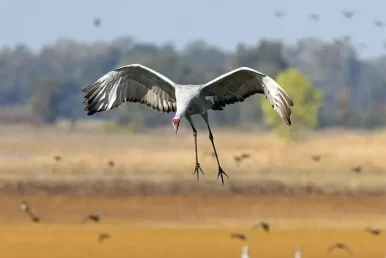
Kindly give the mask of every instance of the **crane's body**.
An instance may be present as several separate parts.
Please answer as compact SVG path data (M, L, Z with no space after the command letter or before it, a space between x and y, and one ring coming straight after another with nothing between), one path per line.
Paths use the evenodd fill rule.
M247 67L240 67L222 75L205 84L191 85L185 85L177 84L162 74L145 66L138 64L133 64L118 68L107 73L83 90L85 97L86 110L89 115L115 108L125 102L139 102L158 112L176 112L171 122L177 134L180 121L184 116L191 125L195 141L196 164L194 172L199 179L199 171L204 174L198 161L197 148L197 133L190 116L200 114L207 124L209 132L209 138L213 147L219 170L218 174L224 184L223 175L228 177L221 167L213 139L213 135L209 125L208 110L214 110L221 111L227 105L243 101L248 97L257 93L265 95L272 107L280 116L286 125L291 126L290 114L293 102L284 90L269 76Z

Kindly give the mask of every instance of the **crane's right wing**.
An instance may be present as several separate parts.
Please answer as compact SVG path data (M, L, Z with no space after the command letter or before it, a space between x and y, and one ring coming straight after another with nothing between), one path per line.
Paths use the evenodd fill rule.
M125 102L137 102L145 105L157 111L167 113L176 111L175 83L165 76L145 66L138 64L133 64L118 68L105 74L96 81L83 90L85 94L85 100L87 115L92 115L96 113L115 108Z

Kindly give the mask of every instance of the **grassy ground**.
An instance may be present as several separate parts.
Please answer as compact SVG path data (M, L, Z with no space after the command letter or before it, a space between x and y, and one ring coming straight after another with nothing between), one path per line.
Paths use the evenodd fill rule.
M158 189L170 185L174 189L179 187L171 183L178 181L178 185L187 184L181 191L198 187L192 174L194 166L194 152L193 137L188 129L182 128L176 140L172 130L160 130L153 133L127 134L106 134L95 132L69 132L44 128L39 129L19 130L9 127L2 127L0 139L0 156L12 158L0 160L0 180L10 182L15 181L68 183L69 185L86 180L100 180L105 182L105 188L111 180L121 181L128 180L132 186L139 182L152 182L151 189ZM249 189L257 189L255 183L264 182L265 187L271 182L281 183L293 189L315 187L322 191L384 191L386 187L386 164L383 157L386 134L382 132L369 134L345 131L330 133L319 133L311 134L303 141L292 144L287 144L266 133L258 132L233 132L216 130L215 139L222 166L231 178L225 187L229 193L233 190L227 187L234 181L240 186L251 184ZM216 161L211 154L212 150L206 131L198 134L199 148L199 159L205 175L201 177L200 186L219 191L219 183L216 179L217 173ZM247 152L252 157L239 163L233 157ZM321 157L317 162L311 158L316 155ZM108 161L114 161L114 167L109 167ZM111 189L118 189L117 185L111 183ZM62 158L59 162L53 158L57 155ZM204 192L202 188L195 192Z
M305 257L347 257L347 253L337 250L329 255L326 249L335 242L344 242L350 246L356 257L370 258L384 257L386 253L386 198L386 164L383 157L386 134L381 132L369 134L345 131L310 134L301 142L287 145L268 134L260 132L232 132L215 130L215 139L223 168L231 177L223 186L216 179L217 170L207 133L199 132L199 159L205 174L198 183L192 174L194 165L193 138L190 131L182 128L176 141L172 129L155 133L123 134L105 134L89 130L80 130L72 133L52 128L18 128L1 126L0 139L0 257L95 257L240 257L242 242L228 237L233 232L246 233L251 257L293 257L295 246L299 244ZM20 208L21 200L27 200L42 222L34 225ZM90 212L101 215L101 223L79 224ZM265 233L261 229L251 230L252 224L265 221L271 224L271 233ZM366 226L384 230L379 236L373 236L363 231ZM235 162L234 156L249 152L252 157L240 163ZM98 244L98 233L109 233L112 238ZM311 158L316 155L321 156L318 162ZM60 161L55 160L53 156L61 156ZM112 159L114 167L107 166Z

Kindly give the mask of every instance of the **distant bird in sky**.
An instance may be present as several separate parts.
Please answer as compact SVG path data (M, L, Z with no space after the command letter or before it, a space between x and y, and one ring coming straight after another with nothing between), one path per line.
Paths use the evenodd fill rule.
M221 167L214 142L214 138L209 123L208 110L222 111L225 106L242 101L255 94L264 94L273 108L279 115L287 126L291 126L291 108L294 104L290 97L278 83L267 75L248 67L240 67L222 75L204 84L192 85L183 85L175 83L164 75L145 66L138 64L132 64L115 69L107 73L83 90L85 94L85 100L87 115L91 115L118 107L125 102L137 102L145 105L156 111L168 113L176 112L172 120L172 124L177 134L181 119L185 117L192 129L194 138L196 162L193 175L197 174L199 180L199 172L204 173L198 161L197 144L197 132L192 120L192 115L201 115L207 125L210 140L216 157L218 168L218 174L217 178L221 177L222 184L224 184L224 176L229 177Z
M232 238L237 238L243 241L245 241L247 238L245 234L239 233L233 233L229 236Z
M110 234L106 233L103 233L99 234L98 238L98 242L100 242L100 243L104 241L105 239L109 239L111 238Z
M54 159L56 162L60 162L62 159L62 157L60 155L56 155L55 154Z
M270 225L268 223L264 222L260 222L260 223L254 225L253 228L254 229L261 227L264 231L269 232L270 230Z
M279 18L283 17L287 14L283 11L275 11L275 15L278 19Z
M21 209L27 213L32 221L36 223L39 223L40 222L40 218L36 215L35 214L31 209L27 201L22 201L21 204Z
M369 233L375 236L378 236L381 232L381 230L377 229L369 228L371 227L366 227L364 230Z
M338 249L345 250L351 257L353 254L351 250L346 244L338 242L334 244L329 247L328 252L332 252L334 249Z
M351 11L342 11L343 16L344 16L349 19L353 17L355 14L355 12Z
M101 19L99 18L95 18L94 21L94 26L96 27L100 27L101 23Z
M87 216L82 222L83 223L85 223L89 220L96 222L99 222L100 220L100 216L96 214L91 214Z
M375 25L378 27L384 27L385 24L381 21L379 20L374 20Z
M313 13L309 15L309 18L315 21L319 20L320 16L318 14L314 13Z

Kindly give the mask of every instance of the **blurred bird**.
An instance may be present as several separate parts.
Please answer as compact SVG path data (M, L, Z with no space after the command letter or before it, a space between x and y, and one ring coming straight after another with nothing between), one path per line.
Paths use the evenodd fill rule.
M243 241L245 241L247 237L246 236L245 234L239 233L233 233L229 236L232 238L237 238Z
M238 163L245 159L249 158L250 156L250 154L244 153L239 156L234 156L235 161Z
M110 160L109 162L108 160L108 166L111 168L113 168L115 165L114 161Z
M99 18L95 18L94 21L94 25L95 27L99 27L101 24L101 19Z
M268 223L264 222L260 222L260 223L254 225L252 229L254 229L260 227L265 231L268 232L270 231L270 225Z
M58 162L62 160L62 157L58 155L55 155L54 158L55 161Z
M104 241L104 239L109 239L112 237L107 233L103 233L99 234L98 238L98 242L102 243L100 242Z
M384 23L382 21L378 20L374 20L375 25L378 27L383 27L384 25Z
M22 201L21 205L21 209L26 212L29 212L30 209L28 203L26 201Z
M353 167L352 170L353 172L357 173L361 173L362 171L362 167L360 166L355 166L357 167Z
M32 211L29 205L26 201L22 201L21 205L21 209L26 212L27 212L31 220L36 223L40 222L40 218L32 212Z
M321 156L317 155L313 155L312 154L311 159L317 162L321 159Z
M99 222L100 220L100 216L95 214L91 214L87 216L81 223L85 223L89 220L96 222Z
M275 11L275 16L279 18L283 17L287 14L283 11Z
M343 16L344 16L349 19L353 17L355 14L354 12L350 11L342 11Z
M340 249L345 250L351 257L353 254L351 250L346 244L338 242L334 244L329 247L328 252L332 252L335 249Z
M309 18L316 21L319 20L320 16L318 14L314 13L313 13L309 15Z
M366 227L364 230L375 236L378 236L381 232L381 230L377 229L369 228L371 227Z

